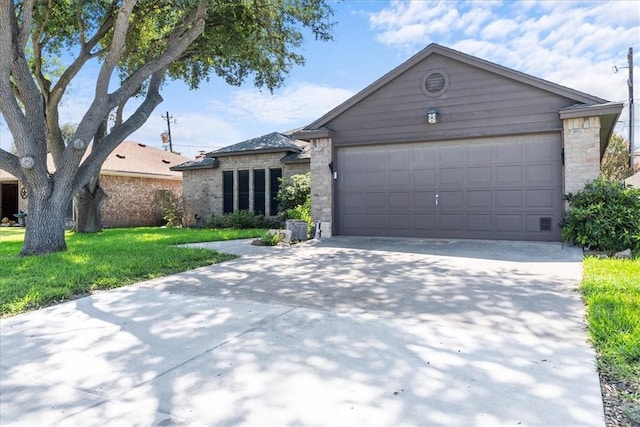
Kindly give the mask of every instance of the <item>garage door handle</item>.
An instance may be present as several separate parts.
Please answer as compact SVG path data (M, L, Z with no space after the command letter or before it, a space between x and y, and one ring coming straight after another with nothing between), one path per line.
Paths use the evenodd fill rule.
M435 206L438 206L438 200L439 196L437 193L435 196Z

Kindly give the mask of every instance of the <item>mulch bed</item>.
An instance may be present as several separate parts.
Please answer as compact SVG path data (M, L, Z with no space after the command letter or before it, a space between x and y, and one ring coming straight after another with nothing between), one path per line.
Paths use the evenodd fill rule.
M640 387L629 382L616 381L601 374L600 379L602 393L604 406L605 420L606 427L640 427L640 405L634 405L625 398L625 396L640 392Z

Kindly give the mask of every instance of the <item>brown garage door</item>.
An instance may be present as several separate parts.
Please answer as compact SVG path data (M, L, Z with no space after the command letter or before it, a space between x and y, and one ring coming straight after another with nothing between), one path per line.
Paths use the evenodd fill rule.
M337 149L336 222L337 234L350 235L528 240L560 241L559 223L562 209L561 174L562 172L560 135L548 134L532 136L483 140L471 140L443 143L420 143L349 147Z

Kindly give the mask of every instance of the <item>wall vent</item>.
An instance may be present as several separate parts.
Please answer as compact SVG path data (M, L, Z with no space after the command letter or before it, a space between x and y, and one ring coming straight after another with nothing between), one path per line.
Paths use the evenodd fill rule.
M552 218L550 217L540 217L539 220L539 227L540 231L548 232L552 231Z

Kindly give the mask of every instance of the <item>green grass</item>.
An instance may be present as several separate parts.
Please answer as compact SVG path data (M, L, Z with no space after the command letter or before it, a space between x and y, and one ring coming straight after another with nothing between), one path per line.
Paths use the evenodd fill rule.
M111 229L95 234L76 234L68 231L66 236L68 251L40 256L24 257L19 256L24 236L24 229L0 227L0 315L8 316L54 304L99 290L114 288L144 280L175 273L227 260L235 256L202 249L188 249L172 246L177 244L208 241L227 240L260 236L265 230L147 228Z
M634 405L640 405L640 258L629 260L586 258L584 262L584 278L582 286L583 295L587 305L589 331L595 348L598 354L598 365L602 374L614 380L630 383L633 390L627 397Z

